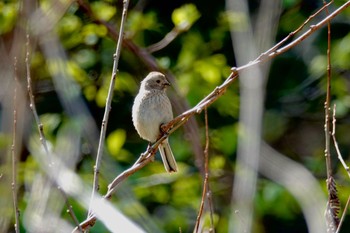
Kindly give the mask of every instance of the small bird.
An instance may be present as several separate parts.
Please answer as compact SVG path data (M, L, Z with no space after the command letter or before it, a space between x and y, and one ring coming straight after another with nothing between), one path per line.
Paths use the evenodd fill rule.
M140 137L152 143L156 142L161 134L161 125L167 123L173 119L172 107L169 99L166 94L166 90L167 86L170 86L170 82L166 78L164 74L155 71L148 74L141 83L139 92L135 98L132 110L132 117L133 123ZM167 138L158 146L166 172L177 172L177 165Z

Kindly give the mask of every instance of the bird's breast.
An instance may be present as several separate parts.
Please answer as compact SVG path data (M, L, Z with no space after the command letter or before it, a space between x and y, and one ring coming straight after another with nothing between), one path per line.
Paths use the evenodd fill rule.
M136 129L141 137L151 142L155 142L160 134L160 130L159 129L160 125L171 121L173 117L171 105L170 101L164 92L150 92L145 94L139 93L135 100L133 108L133 121Z

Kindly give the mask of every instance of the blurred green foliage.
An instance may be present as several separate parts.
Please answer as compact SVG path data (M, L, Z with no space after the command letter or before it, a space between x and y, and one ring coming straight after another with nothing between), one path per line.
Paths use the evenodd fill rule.
M193 106L222 82L230 73L230 67L235 66L234 51L231 44L229 23L233 23L236 28L244 28L245 16L225 12L225 1L132 1L128 14L125 37L140 47L146 47L159 41L175 27L183 31L172 43L162 50L152 54L160 67L170 70L175 75L180 97ZM276 149L304 165L319 178L320 185L325 186L325 163L323 157L323 134L324 114L323 103L325 99L327 55L327 30L323 28L298 46L273 60L268 77L263 124L263 138ZM194 153L184 131L180 129L169 138L181 172L170 176L166 174L158 156L155 161L129 178L112 201L124 213L150 232L155 228L146 225L143 219L150 219L158 228L168 232L191 232L194 227L202 193L202 177L195 165ZM68 57L64 65L71 78L80 86L82 96L99 128L101 123L112 70L113 56L116 44L105 25L97 23L96 19L107 22L114 30L118 30L121 12L121 1L89 1L94 18L89 15L74 2L61 17L54 28ZM108 125L104 165L101 170L101 194L115 176L130 166L147 146L147 142L141 140L132 126L131 107L140 81L149 70L140 57L124 47L122 53L115 87L110 120ZM239 87L237 82L230 86L224 95L208 109L210 141L210 158L209 165L215 228L218 233L227 232L235 161L239 112ZM332 87L333 103L337 103L337 137L345 160L349 161L350 143L348 139L350 112L349 80L350 74L350 11L346 10L332 21L332 66L333 76ZM261 177L258 182L255 204L255 232L308 232L300 208L294 198L282 187ZM60 70L38 49L31 52L31 70L34 81L37 105L49 145L54 148L61 130L66 127L74 128L74 123L70 122L55 93L52 81L52 72ZM297 28L322 5L322 1L284 0L278 25L276 42ZM14 2L0 2L0 36L4 41L12 37L19 21L19 4ZM91 185L95 153L83 140L76 171L84 181ZM23 150L20 163L20 190L24 189L25 182L30 183L39 166L27 150ZM339 190L342 206L346 201L350 190L344 169L335 160L334 171L341 184ZM204 149L204 116L196 117L199 127L201 142ZM8 148L11 138L5 133L0 133L0 148ZM84 219L86 210L73 201L73 207L80 220ZM32 141L38 139L38 133L35 125L32 121L29 137ZM25 209L27 202L22 190L19 194L20 209ZM105 226L97 224L90 232L106 232ZM249 1L252 14L258 10L258 1ZM47 1L40 1L40 7L46 9L52 7ZM210 216L205 211L205 226L209 228ZM349 224L345 224L342 232L347 232L350 228ZM0 184L0 192L10 189ZM1 173L11 168L1 166ZM63 213L64 218L71 221L67 214ZM336 1L336 6L345 1ZM48 83L51 88L43 88ZM170 90L172 96L175 90Z

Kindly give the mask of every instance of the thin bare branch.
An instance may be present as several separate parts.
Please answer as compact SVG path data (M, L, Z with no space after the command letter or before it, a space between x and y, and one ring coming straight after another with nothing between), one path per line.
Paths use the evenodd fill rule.
M200 221L202 217L203 213L204 205L206 198L209 202L210 191L209 182L208 183L209 177L209 137L207 109L206 107L205 109L205 123L206 141L204 153L204 161L205 175L203 184L202 197L199 211L197 217L194 232L198 232L199 231ZM210 232L215 232L213 224L212 215L212 209L210 208L211 223L211 227ZM209 203L209 206L211 206L211 203Z
M93 188L91 196L91 201L88 213L89 217L92 213L92 203L96 192L98 192L99 187L99 170L103 153L107 126L110 112L111 108L111 103L112 101L114 88L118 70L118 66L122 45L124 34L124 27L126 19L129 2L129 0L123 0L123 8L122 17L119 34L116 50L114 56L114 60L112 74L108 94L106 101L104 116L102 121L101 128L99 143L98 148L94 170L94 175Z
M44 149L46 154L49 154L49 150L47 145L47 141L44 134L43 130L43 126L38 115L35 103L34 96L32 88L32 82L30 68L30 64L29 59L30 55L29 46L30 41L29 38L29 34L27 34L26 49L26 56L25 60L26 66L27 88L29 96L30 106L30 108L32 112L37 125L40 139L40 141Z
M328 37L327 58L327 88L325 106L325 141L326 139L325 147L325 151L327 170L327 177L329 178L332 174L331 162L330 155L330 144L331 126L330 121L331 123L330 116L330 112L331 92L331 68L330 53L330 49L331 37L330 39L331 31L330 24L331 23L327 22L328 32ZM326 9L327 15L329 14L328 9L327 7Z
M332 79L331 72L331 29L330 21L327 22L327 68L327 83L326 100L324 105L325 109L325 124L324 128L325 134L325 151L327 174L327 182L328 198L326 212L326 216L327 232L335 232L339 225L339 220L338 216L340 208L340 202L337 191L335 179L333 178L333 174L331 161L330 144L330 138L332 133L331 128L331 120L330 116L331 112L330 106L331 100L331 77ZM328 6L325 9L327 15L329 15ZM325 1L323 1L325 7L327 5Z
M196 221L194 232L197 233L199 232L200 221L202 217L203 213L204 205L206 197L207 191L207 187L206 183L208 182L208 176L206 175L204 179L204 183L202 192L202 196L199 210Z
M347 211L349 207L350 200L350 196L349 196L343 212L342 216L337 229L336 233L339 233L342 225L345 219Z
M259 61L259 60L263 59L263 57L274 52L289 40L303 29L309 22L323 11L330 5L333 3L333 0L332 0L321 8L307 19L301 26L292 32L290 33L283 39L268 50L260 55L255 61Z
M14 86L13 109L13 125L12 144L11 148L12 166L12 188L13 204L15 216L15 232L18 233L20 232L20 224L19 220L20 212L18 208L17 189L17 155L15 149L16 151L16 140L17 118L17 88L18 84L17 67L17 59L15 56L14 61L14 75L15 81Z
M339 160L343 166L347 173L350 179L350 169L348 165L345 162L340 151L338 143L336 139L336 116L335 118L336 112L336 106L334 103L333 110L333 118L332 125L333 123L332 137L333 141L338 157Z
M291 42L283 47L276 50L270 49L265 52L260 55L260 59L256 59L253 61L245 65L238 68L237 67L237 71L240 71L249 67L260 63L273 58L285 52L294 47L298 44L300 43L316 31L327 24L328 22L334 18L348 7L350 6L350 1L348 1L345 3L318 23L314 25L311 25L309 30L308 30Z
M209 184L209 130L208 119L207 108L205 108L205 121L206 129L205 127L206 137L206 142L204 154L205 158L205 167L204 165L205 170L205 174L204 187L207 187L206 190L205 194L207 199L207 202L209 206L210 218L210 223L211 229L210 227L210 232L215 233L215 230L213 216L213 208L211 194L211 190ZM204 189L203 192L204 194Z
M25 62L26 66L27 88L29 96L29 100L30 108L32 112L38 127L39 135L41 144L44 149L45 153L49 159L51 159L49 150L47 145L47 141L43 130L43 124L42 124L36 109L35 101L33 92L32 87L32 82L30 68L30 60L29 62L30 54L30 39L29 34L27 34L26 39L26 55ZM77 223L78 228L81 229L79 226L79 222L78 222L73 210L68 200L67 195L63 190L59 188L59 187L53 179L50 179L50 183L51 181L57 188L65 199L65 203L71 216L72 216L73 221ZM49 166L53 166L53 162L49 160L50 162Z
M150 53L153 53L162 49L169 45L183 30L180 30L176 27L175 27L168 33L167 33L165 37L160 41L147 47L147 51Z
M70 203L66 194L62 188L60 187L58 187L58 189L60 192L67 206L67 212L71 217L73 220L73 221L77 227L78 231L78 232L82 233L83 231L83 229L82 229L76 216Z

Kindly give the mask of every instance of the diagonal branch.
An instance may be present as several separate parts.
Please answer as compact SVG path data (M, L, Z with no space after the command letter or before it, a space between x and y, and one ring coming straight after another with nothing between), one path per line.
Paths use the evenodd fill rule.
M237 67L237 71L250 67L250 66L258 64L267 60L269 60L285 52L294 47L300 43L307 38L316 31L327 24L327 23L338 15L348 7L350 6L350 1L348 1L345 3L318 23L310 26L310 28L296 39L283 47L279 48L281 47L283 43L278 43L278 48L274 48L275 46L272 48L261 54L258 58L251 62L245 65L238 68ZM286 42L286 39L281 40ZM289 39L289 36L285 37Z
M338 226L337 231L334 233L339 233L341 229L341 227L343 223L346 216L347 211L349 207L350 201L350 196L349 196L345 206L344 209L342 216L340 220L340 222Z

